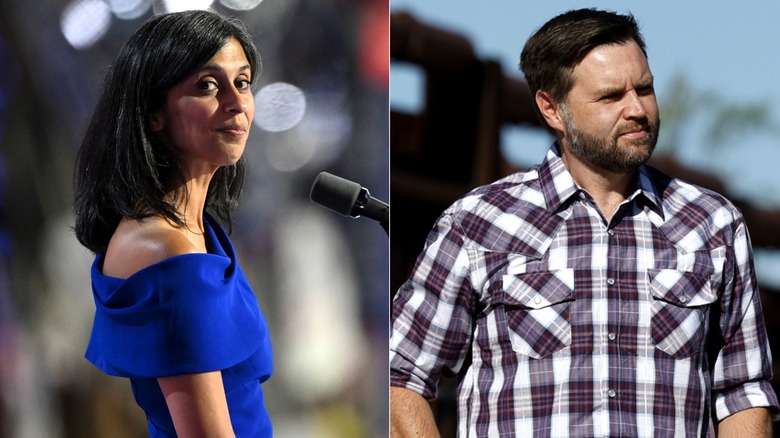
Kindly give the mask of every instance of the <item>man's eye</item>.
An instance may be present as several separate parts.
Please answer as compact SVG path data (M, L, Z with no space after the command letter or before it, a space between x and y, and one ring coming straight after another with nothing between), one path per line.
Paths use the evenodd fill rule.
M637 89L638 94L643 95L648 95L654 93L654 87L651 85L647 85L649 86L644 86Z
M617 101L621 99L622 95L621 93L614 93L603 96L601 100L610 102Z

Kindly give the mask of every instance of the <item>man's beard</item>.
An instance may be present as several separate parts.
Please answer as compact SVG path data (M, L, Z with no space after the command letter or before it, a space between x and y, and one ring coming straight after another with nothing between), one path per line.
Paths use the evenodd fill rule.
M635 170L649 159L657 143L660 121L658 119L656 123L646 122L648 135L643 138L634 140L630 139L623 140L630 143L620 148L618 142L620 135L636 129L637 124L623 125L609 138L598 138L578 129L572 120L570 112L566 106L562 104L561 111L566 130L565 134L568 141L568 149L571 154L592 165L613 173L624 173Z

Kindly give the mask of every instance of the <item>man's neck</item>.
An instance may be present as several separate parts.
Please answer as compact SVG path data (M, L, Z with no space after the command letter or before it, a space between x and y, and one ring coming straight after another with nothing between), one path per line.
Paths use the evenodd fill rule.
M624 173L615 173L596 167L569 154L563 153L562 158L564 164L576 183L591 195L608 223L621 203L626 200L632 191L634 185L636 170Z

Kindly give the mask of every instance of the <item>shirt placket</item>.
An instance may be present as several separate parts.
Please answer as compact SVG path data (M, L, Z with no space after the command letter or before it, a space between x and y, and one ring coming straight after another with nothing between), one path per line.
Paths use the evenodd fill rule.
M608 307L608 318L602 334L607 353L608 373L603 395L609 414L610 433L619 436L633 436L637 435L635 415L636 377L633 373L637 366L636 345L638 326L639 301L637 257L637 242L634 236L634 228L636 224L632 215L626 215L632 201L628 201L619 208L610 224L602 231L606 242L606 268L604 278Z

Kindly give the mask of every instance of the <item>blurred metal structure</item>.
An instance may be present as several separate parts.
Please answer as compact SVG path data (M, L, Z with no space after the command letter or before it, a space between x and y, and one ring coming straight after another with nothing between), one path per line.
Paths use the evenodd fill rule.
M395 212L390 229L402 231L391 235L391 289L395 290L407 275L434 219L452 202L471 188L494 180L496 176L509 173L508 165L500 156L500 126L507 123L538 125L530 105L530 95L527 83L504 76L500 65L495 61L477 59L470 42L459 34L421 23L409 13L399 12L391 14L391 61L415 64L425 69L425 107L420 114L409 114L391 108L391 194Z

